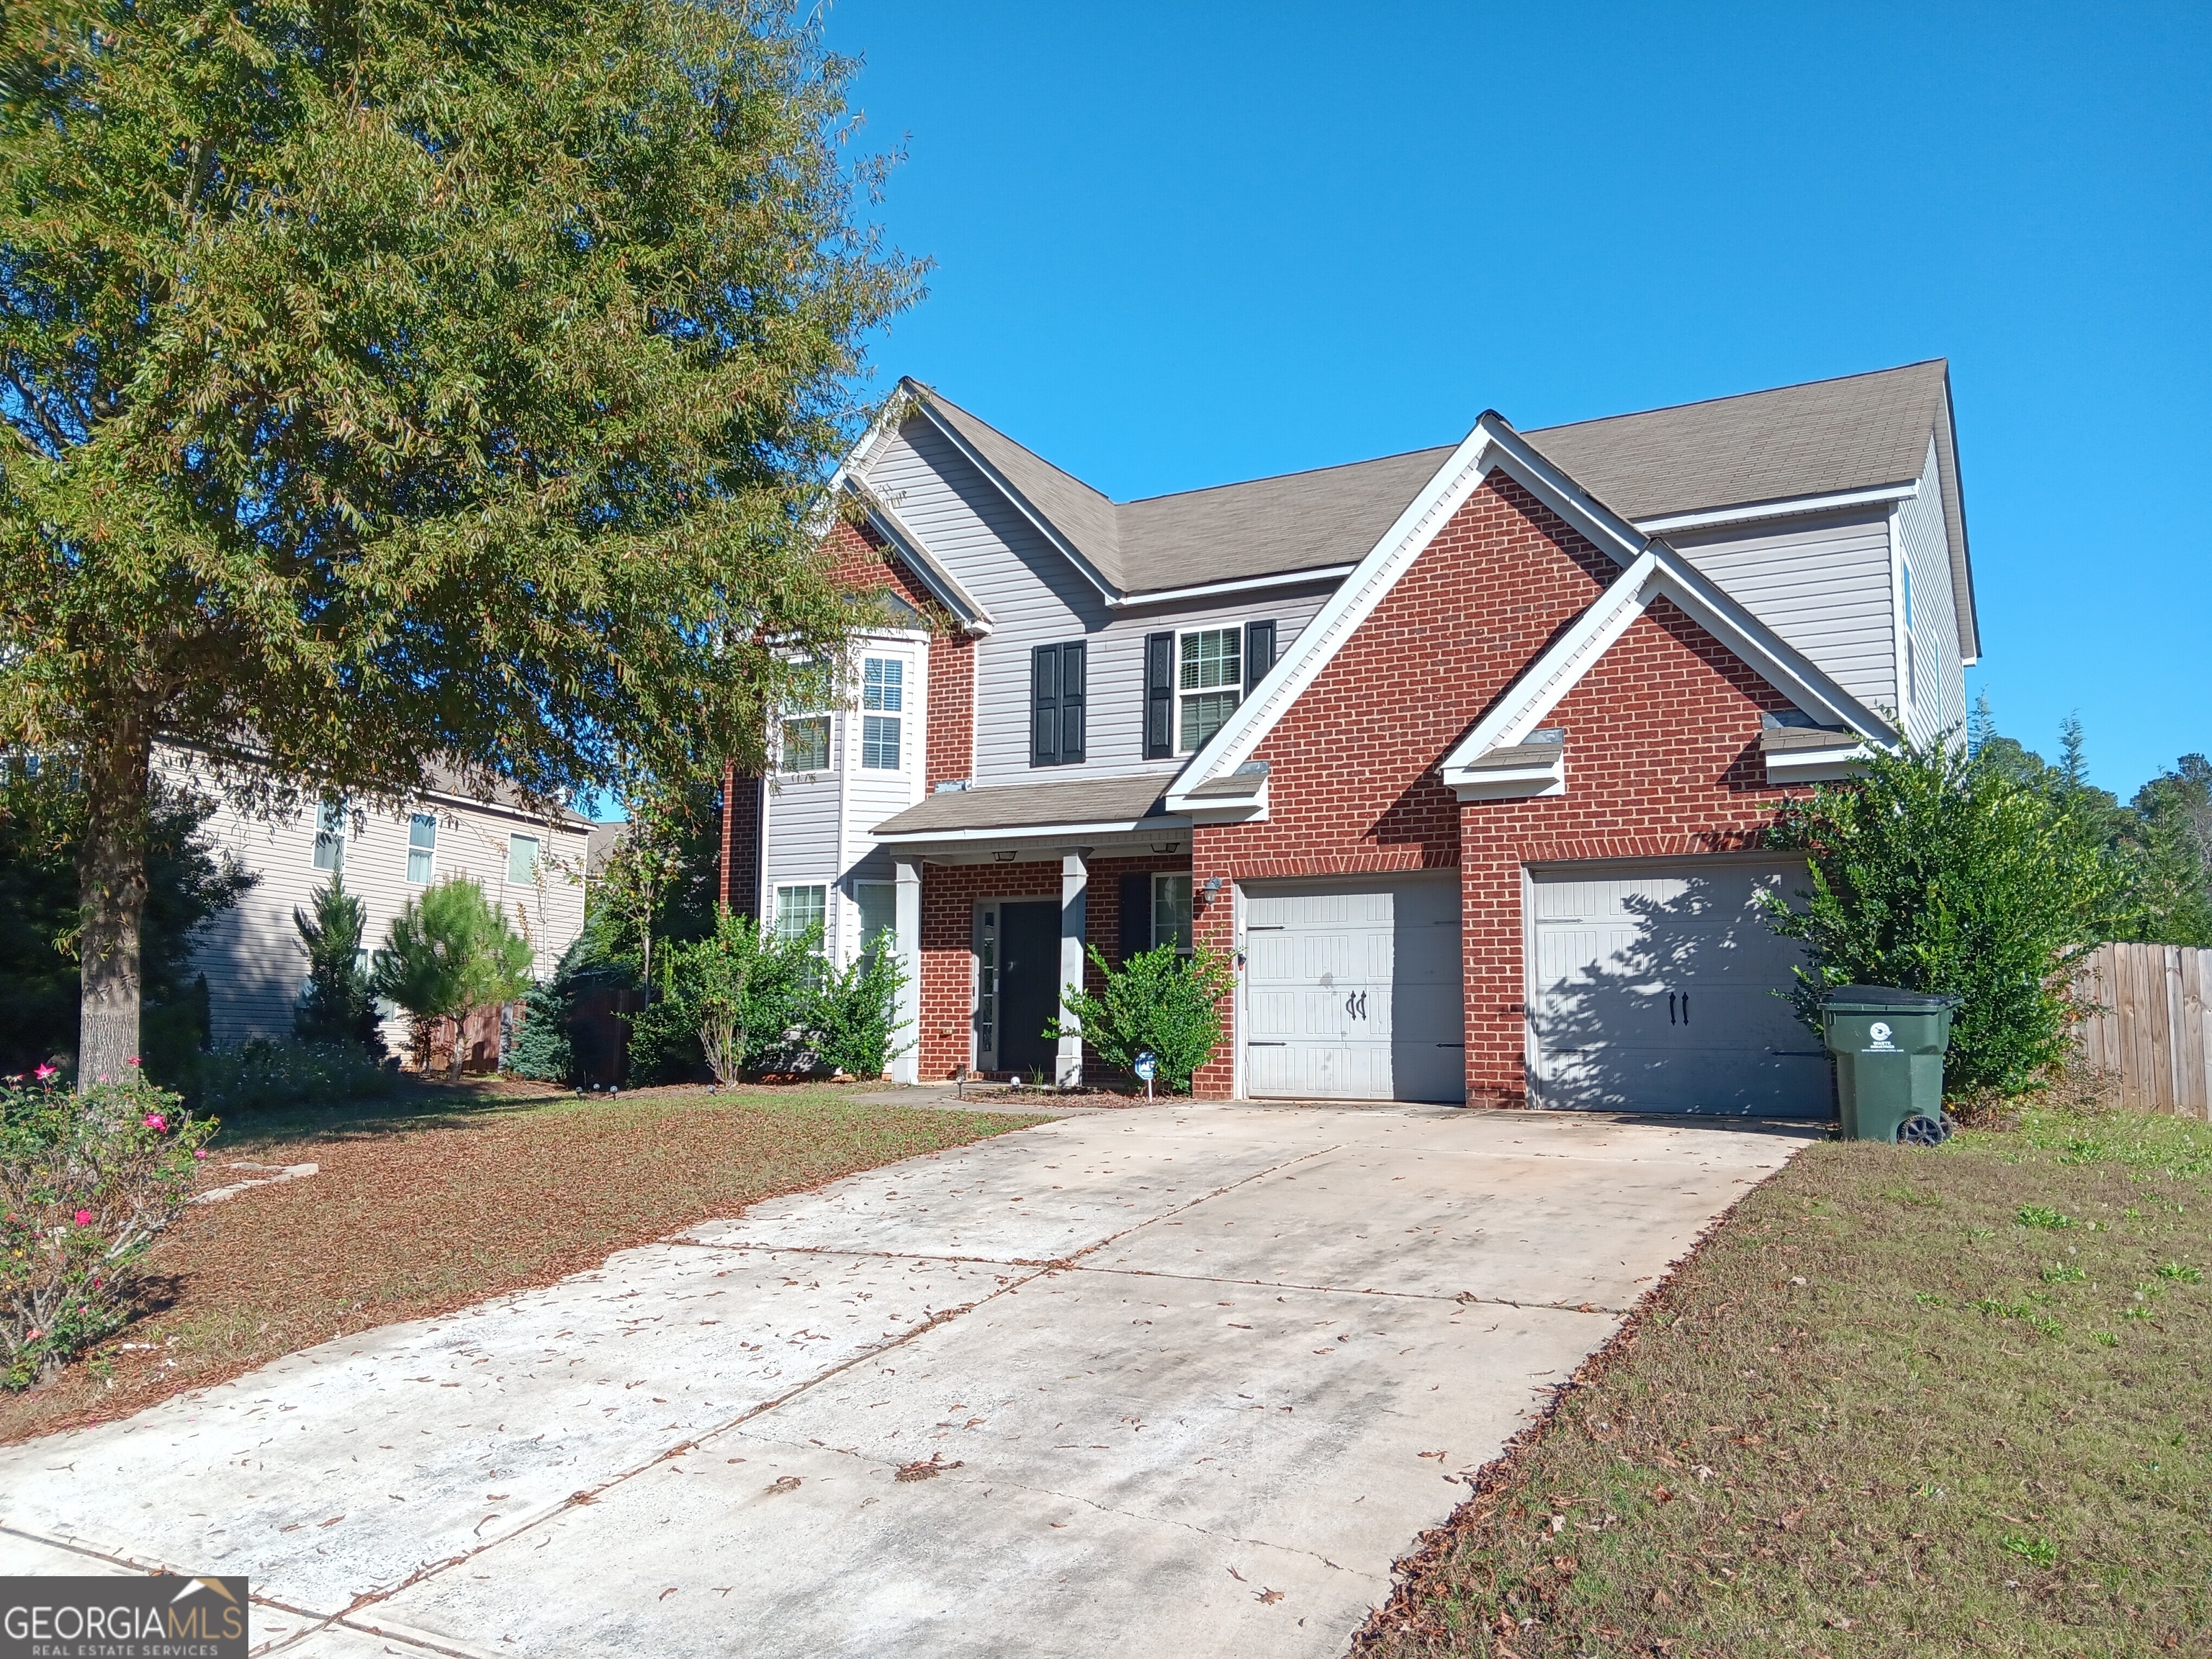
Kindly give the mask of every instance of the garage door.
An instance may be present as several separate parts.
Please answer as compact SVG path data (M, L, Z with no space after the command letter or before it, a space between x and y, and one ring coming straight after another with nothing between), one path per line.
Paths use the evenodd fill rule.
M1830 1115L1830 1070L1823 1048L1776 992L1790 986L1799 951L1765 926L1756 896L1762 890L1790 893L1804 885L1804 867L1733 862L1565 867L1533 876L1534 975L1530 1002L1538 1100L1545 1107L1821 1118Z
M1243 1026L1247 1093L1261 1097L1389 1099L1458 1103L1464 1099L1458 885L1455 876L1349 884L1255 885L1246 889Z

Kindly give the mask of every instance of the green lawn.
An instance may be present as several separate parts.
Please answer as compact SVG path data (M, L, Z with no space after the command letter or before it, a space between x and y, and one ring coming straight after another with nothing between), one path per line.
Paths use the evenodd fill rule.
M1360 1656L1549 1655L2160 1655L2212 1650L2212 1129L2170 1119L2029 1112L2016 1132L1964 1133L1942 1151L1816 1145L1741 1204L1646 1310L1412 1563L1407 1588L1362 1637Z

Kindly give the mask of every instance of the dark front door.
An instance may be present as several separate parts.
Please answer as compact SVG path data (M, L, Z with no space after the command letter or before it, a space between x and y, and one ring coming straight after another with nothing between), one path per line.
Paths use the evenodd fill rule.
M1038 1071L1049 1081L1055 1073L1056 1043L1043 1030L1059 1012L1060 904L1056 901L1001 904L1000 908L1002 965L1000 975L1001 1028L997 1048L998 1068L1027 1077Z

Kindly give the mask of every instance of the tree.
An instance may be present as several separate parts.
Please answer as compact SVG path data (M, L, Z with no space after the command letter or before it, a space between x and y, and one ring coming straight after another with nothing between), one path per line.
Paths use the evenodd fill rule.
M367 911L362 899L345 891L342 875L334 873L330 882L312 890L313 915L295 908L294 922L308 958L307 986L294 1015L295 1036L305 1043L358 1046L373 1058L384 1053L370 976L363 963Z
M428 889L406 904L391 925L387 945L376 955L371 983L375 994L389 998L412 1016L417 1066L428 1067L433 1023L441 1018L460 1022L471 1010L515 1000L529 984L532 951L529 941L513 929L474 881L457 876ZM465 1055L457 1029L448 1075L458 1082Z
M78 997L78 858L83 835L86 801L62 767L30 771L18 761L0 783L0 1073L16 1073L67 1052ZM256 881L210 841L205 830L212 803L171 784L157 781L149 804L145 840L146 892L142 929L142 976L146 1011L140 1046L124 1057L140 1056L154 1079L171 1086L183 1086L207 1035L205 984L192 970L193 953L210 927Z
M369 0L339 7L294 0L56 0L0 14L0 745L71 757L86 801L79 860L82 1073L112 1072L137 1049L153 747L176 743L242 805L272 809L334 796L392 806L421 793L434 765L483 797L503 784L545 809L614 775L624 754L671 779L760 763L769 709L820 695L799 662L830 659L858 617L837 599L811 515L819 484L854 432L863 338L917 296L921 272L854 215L887 163L846 159L848 60L830 55L790 0Z
M2008 762L1982 744L1972 758L1942 740L1875 752L1857 779L1816 786L1810 799L1784 805L1770 842L1808 855L1811 884L1806 908L1794 910L1781 895L1766 895L1771 927L1804 945L1808 960L1791 998L1801 1017L1817 1031L1820 994L1830 987L1857 982L1960 995L1945 1079L1950 1093L2020 1093L2067 1050L2072 1012L2064 991L2071 968L2096 942L2126 876L2065 802L2021 779Z
M1089 957L1104 981L1103 994L1073 988L1064 993L1065 1003L1085 1042L1110 1065L1125 1071L1133 1067L1138 1053L1151 1052L1158 1061L1159 1079L1170 1092L1188 1092L1194 1071L1210 1057L1222 1037L1218 1001L1234 988L1234 969L1227 956L1201 945L1187 959L1170 943L1130 957L1116 969L1093 945ZM1065 1028L1056 1015L1045 1032L1056 1039Z

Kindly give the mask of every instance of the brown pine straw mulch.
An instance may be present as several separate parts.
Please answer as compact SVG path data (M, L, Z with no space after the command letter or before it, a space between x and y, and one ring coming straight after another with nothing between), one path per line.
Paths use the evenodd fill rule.
M0 1396L0 1443L119 1418L181 1392L219 1383L285 1353L379 1325L438 1315L489 1297L548 1283L692 1224L910 1156L953 1147L1040 1121L1027 1116L860 1104L836 1088L678 1089L588 1099L490 1084L455 1097L412 1097L391 1115L304 1113L227 1125L211 1146L201 1184L216 1188L260 1173L226 1167L237 1159L270 1166L317 1163L319 1173L185 1210L155 1247L137 1317L109 1340L30 1390Z

